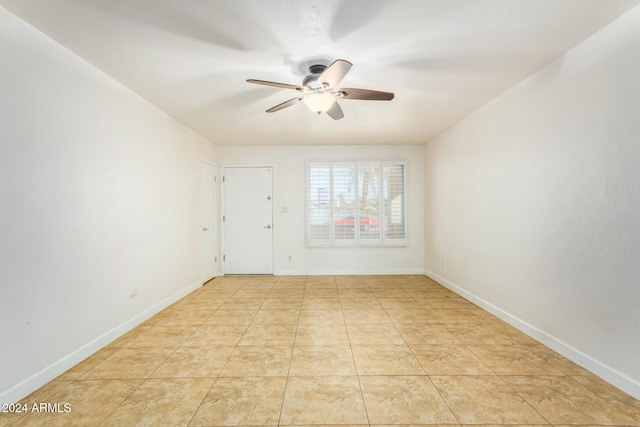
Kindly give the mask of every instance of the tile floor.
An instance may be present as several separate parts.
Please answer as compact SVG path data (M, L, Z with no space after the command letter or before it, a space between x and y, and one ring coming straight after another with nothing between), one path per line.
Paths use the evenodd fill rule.
M640 426L640 402L618 390L424 276L313 276L305 277L227 277L215 279L125 335L26 398L25 402L70 403L70 413L1 414L0 426L229 426L380 425L521 425Z

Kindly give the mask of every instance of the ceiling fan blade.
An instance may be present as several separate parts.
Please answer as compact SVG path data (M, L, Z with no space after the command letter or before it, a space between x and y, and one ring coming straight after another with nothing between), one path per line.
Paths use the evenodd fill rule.
M394 98L394 93L390 92L377 91L373 90L366 89L352 88L342 88L338 91L343 94L342 98L346 99L359 100L389 101Z
M329 88L332 88L338 85L343 79L352 67L352 63L346 60L338 59L323 71L318 80L322 83L327 83Z
M301 101L304 97L301 97L297 98L293 98L289 100L275 106L265 111L268 113L272 113L278 111L296 104Z
M337 101L335 101L332 105L326 112L331 118L335 120L339 120L343 118L344 114L342 110Z
M301 91L303 88L300 86L290 84L275 82L261 80L251 79L246 79L247 83L249 83L267 86L285 89L288 89Z

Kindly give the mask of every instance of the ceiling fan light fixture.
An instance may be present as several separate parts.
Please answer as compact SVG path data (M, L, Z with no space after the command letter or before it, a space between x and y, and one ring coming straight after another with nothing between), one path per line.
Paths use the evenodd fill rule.
M351 69L352 63L342 59L337 59L327 67L321 64L313 64L309 66L309 74L304 77L301 85L297 85L252 79L247 79L248 83L256 84L284 89L295 90L298 96L266 110L269 114L291 106L302 100L310 111L318 115L324 113L334 120L341 120L345 115L338 102L338 98L353 100L378 101L391 101L394 97L394 93L358 88L338 88L339 84Z
M335 97L333 95L325 93L313 93L304 96L303 101L308 108L313 112L317 114L325 113L328 109L329 110L335 101Z

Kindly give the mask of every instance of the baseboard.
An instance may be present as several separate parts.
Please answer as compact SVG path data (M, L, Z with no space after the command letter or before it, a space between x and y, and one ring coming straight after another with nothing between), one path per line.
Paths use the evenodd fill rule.
M490 303L443 278L431 272L426 271L425 275L430 278L502 320L565 357L633 397L640 400L640 383L615 369L593 358L540 329L514 316L502 309Z
M425 275L424 269L346 269L340 269L336 270L328 269L278 269L276 275L281 276L315 275Z
M112 329L83 346L36 373L23 381L0 394L0 404L9 404L18 402L22 399L57 377L135 327L139 325L170 305L202 286L201 279L195 282L148 308L142 312Z

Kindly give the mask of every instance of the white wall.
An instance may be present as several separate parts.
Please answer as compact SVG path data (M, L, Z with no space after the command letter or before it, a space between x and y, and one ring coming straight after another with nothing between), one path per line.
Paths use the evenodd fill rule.
M274 265L276 274L282 275L301 274L422 274L424 258L423 202L424 193L423 186L423 146L373 146L327 147L282 146L278 147L218 147L218 159L221 166L240 165L270 165L274 167ZM304 230L305 160L344 160L366 159L408 159L408 217L409 247L383 248L306 248ZM282 207L286 207L287 213L282 213Z
M425 145L425 267L427 274L493 311L634 396L640 399L640 119L640 6L625 15L513 89Z
M0 7L0 199L0 323L3 335L0 350L0 402L15 402L182 295L200 284L200 159L214 160L214 146ZM131 298L136 288L139 296Z

